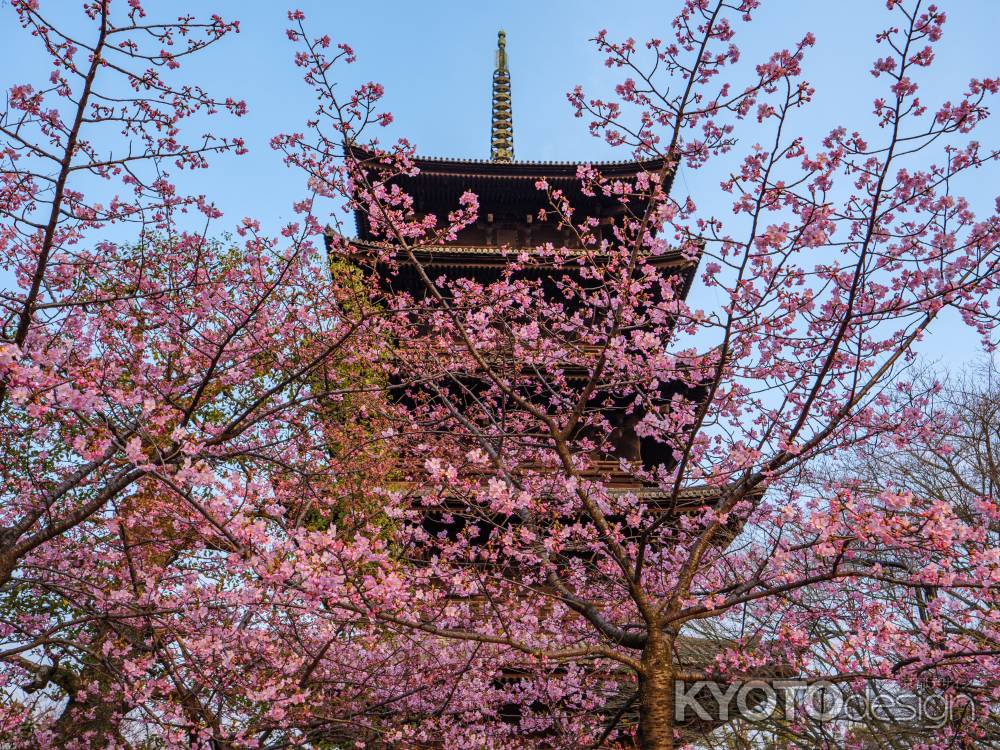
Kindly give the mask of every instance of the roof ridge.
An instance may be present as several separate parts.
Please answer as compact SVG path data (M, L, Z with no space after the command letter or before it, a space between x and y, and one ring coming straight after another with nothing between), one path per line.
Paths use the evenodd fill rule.
M621 166L633 164L638 165L653 163L662 161L662 157L652 157L647 159L599 160L528 160L519 159L503 162L480 158L469 158L421 155L414 155L410 158L416 161L423 161L439 163L471 164L484 165L494 164L540 166L550 165L565 166L578 166L582 165L599 166Z

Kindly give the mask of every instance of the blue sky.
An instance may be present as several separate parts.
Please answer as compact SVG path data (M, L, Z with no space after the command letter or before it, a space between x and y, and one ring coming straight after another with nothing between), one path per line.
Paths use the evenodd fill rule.
M582 161L624 157L589 135L584 121L573 118L564 94L578 83L592 93L607 93L615 79L587 39L604 27L612 37L670 38L669 21L679 2L639 0L620 5L576 0L508 0L503 3L382 0L378 2L300 1L312 30L352 44L360 59L349 71L358 80L377 80L386 87L386 105L397 119L387 136L407 136L424 155L488 158L490 84L497 29L506 29L512 79L516 153L519 159ZM292 216L291 202L302 195L302 178L286 169L267 143L276 132L300 130L314 103L291 60L294 46L285 38L287 4L279 2L220 0L187 3L147 0L152 15L179 13L183 7L240 19L242 31L211 50L187 71L209 90L247 100L250 112L241 122L221 129L245 135L251 152L243 157L225 157L181 186L207 194L227 214L217 229L221 232L247 214L260 217L272 228ZM886 24L885 3L878 0L845 0L835 3L812 0L765 0L752 26L737 37L747 63L766 57L773 49L788 46L810 30L818 39L805 64L806 78L816 86L816 100L798 123L802 132L818 139L838 123L850 129L869 128L871 104L879 84L867 74L875 55L874 34ZM971 76L997 75L996 31L1000 15L1000 0L946 0L938 3L950 15L931 80L924 83L924 96L930 105L957 96ZM36 42L20 32L8 3L0 11L0 85L44 79ZM676 187L692 193L701 205L728 214L714 175L685 172ZM954 362L975 356L975 341L949 322L950 333L924 350ZM75 27L81 14L79 0L41 0L47 16ZM998 190L995 170L965 189L974 204L988 211ZM994 118L979 134L979 139L996 144L1000 128Z

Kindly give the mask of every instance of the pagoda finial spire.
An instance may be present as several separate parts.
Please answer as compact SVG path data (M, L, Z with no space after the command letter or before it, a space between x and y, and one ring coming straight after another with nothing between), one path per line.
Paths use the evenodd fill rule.
M493 75L492 119L491 136L491 160L497 162L511 162L514 158L512 113L511 108L511 86L506 53L506 33L501 29L498 33L498 44L495 69Z

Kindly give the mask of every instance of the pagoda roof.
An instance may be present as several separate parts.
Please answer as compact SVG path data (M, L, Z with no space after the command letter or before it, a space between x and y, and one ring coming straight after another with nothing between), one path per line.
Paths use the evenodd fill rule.
M485 159L475 159L427 156L415 156L411 159L422 175L451 176L465 175L478 177L523 178L577 179L577 170L580 165L592 166L606 177L631 177L643 172L657 172L663 168L665 160L661 158L642 160L579 161L573 160L548 161L540 160L524 160L504 162Z
M443 214L458 207L458 199L464 191L471 191L479 197L482 212L487 213L495 208L516 206L532 213L547 205L544 193L535 186L541 179L563 191L574 207L585 212L599 215L621 203L621 196L585 195L577 174L580 164L592 167L606 178L632 180L638 174L660 172L664 169L665 159L609 161L505 161L416 156L411 158L417 174L393 176L391 183L397 184L417 201L418 210ZM356 233L361 239L372 240L363 210L354 211ZM377 158L363 149L354 147L355 154L362 162L367 158ZM674 175L668 173L664 187L668 192Z
M562 258L557 262L555 258L541 257L535 247L481 246L449 243L417 245L410 249L420 259L421 263L432 266L457 264L464 267L470 264L496 265L503 268L524 253L541 267L564 267L570 270L577 266L577 258L587 254L592 254L600 258L607 256L591 249L564 248ZM643 261L657 267L671 267L679 269L688 269L697 266L697 259L687 256L678 248L672 247L658 255L643 255ZM398 246L391 242L366 240L361 238L347 238L348 243L357 248L374 252L398 250ZM327 230L327 243L333 235L332 230Z
M438 178L469 177L474 178L570 180L576 182L578 167L583 166L593 167L602 175L609 178L631 178L641 173L661 172L667 160L661 157L641 160L632 159L620 160L533 160L499 161L489 159L412 155L408 160L419 170L418 174L394 177L393 181L412 181L419 178ZM380 155L356 144L348 147L352 155L360 162L377 161ZM670 174L666 186L667 190L673 178Z
M564 257L558 263L554 258L540 257L534 247L474 246L456 244L420 245L411 250L422 266L443 270L450 269L454 272L466 271L481 274L488 268L498 272L524 253L531 259L531 264L525 267L528 273L550 274L556 270L567 273L578 271L577 254L585 252L579 249L566 248ZM665 273L682 275L683 281L679 292L682 299L686 297L692 287L700 258L687 256L679 248L670 248L660 255L643 255L643 261ZM393 243L366 240L362 238L348 238L349 244L362 251L368 251L375 255L387 251L393 252L399 249ZM324 239L329 250L333 230L328 230ZM410 266L404 258L401 265L404 269Z

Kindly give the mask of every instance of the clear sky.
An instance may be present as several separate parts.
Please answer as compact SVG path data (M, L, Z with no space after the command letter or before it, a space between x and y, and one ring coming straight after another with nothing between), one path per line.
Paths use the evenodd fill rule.
M351 44L360 58L350 71L359 80L377 80L386 87L386 105L397 119L386 136L407 136L426 155L488 158L490 85L497 29L506 29L512 81L516 155L519 159L583 161L626 157L588 134L585 121L574 119L564 94L578 83L594 94L606 94L615 80L587 39L604 27L612 37L670 38L669 22L680 0L635 0L621 4L583 0L508 0L504 2L303 0L295 6L305 11L311 30ZM227 214L218 227L220 232L248 214L259 217L272 228L291 216L290 203L302 194L301 176L286 169L267 143L274 133L301 130L313 103L292 61L293 45L285 38L287 4L270 0L203 0L187 3L170 0L146 0L152 15L179 13L183 9L239 18L242 32L209 51L189 72L208 90L247 100L250 114L235 126L222 128L245 135L251 154L224 158L187 188L206 193ZM874 33L886 25L887 13L882 0L765 0L753 24L735 39L751 63L813 31L818 41L804 64L806 78L816 86L817 97L799 124L805 134L817 139L839 123L852 129L870 129L872 101L880 84L867 75L875 54ZM925 82L923 96L930 105L958 96L971 76L997 75L1000 0L938 0L949 16L931 81ZM20 32L8 3L0 8L0 85L40 80L44 75L34 41ZM682 173L677 186L723 216L729 212L714 175ZM975 339L952 331L926 351L953 362L975 356ZM975 205L989 211L998 192L995 168L965 190ZM81 0L41 0L43 10L51 18L75 25L80 15ZM1000 125L995 117L978 135L983 142L997 144Z

